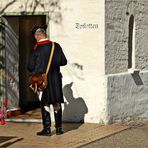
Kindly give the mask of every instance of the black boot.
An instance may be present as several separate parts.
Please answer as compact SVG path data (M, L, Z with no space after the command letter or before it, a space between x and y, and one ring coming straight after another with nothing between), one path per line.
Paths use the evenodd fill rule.
M50 113L45 110L44 106L42 107L41 108L42 117L43 125L43 130L42 131L37 133L37 135L44 136L51 136L51 131L50 126L51 128L51 122Z
M62 127L57 127L56 130L56 135L60 135L64 133L62 129Z
M46 128L45 130L45 127L42 131L38 132L37 133L38 136L51 136L51 132L50 128Z
M62 109L60 104L60 109L58 111L54 111L55 123L56 131L56 135L60 135L64 133L62 129Z

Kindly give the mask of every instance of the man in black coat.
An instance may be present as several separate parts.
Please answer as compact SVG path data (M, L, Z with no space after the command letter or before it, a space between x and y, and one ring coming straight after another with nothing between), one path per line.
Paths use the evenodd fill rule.
M55 48L51 64L50 69L48 73L48 85L46 89L43 92L41 100L41 109L43 124L43 129L42 131L37 133L37 135L50 136L51 136L51 132L50 128L51 126L51 122L50 113L46 111L44 106L48 106L53 105L54 111L56 134L59 135L63 133L62 128L62 112L61 103L64 103L62 88L62 75L60 72L60 66L63 66L67 64L67 60L62 50L61 46L57 43L55 43ZM48 64L50 53L51 53L52 43L51 41L47 39L46 35L46 31L47 25L42 25L44 26L36 26L32 29L32 33L34 37L37 41L36 45L35 45L33 50L31 51L28 63L28 70L33 73L38 74L46 73L45 72Z

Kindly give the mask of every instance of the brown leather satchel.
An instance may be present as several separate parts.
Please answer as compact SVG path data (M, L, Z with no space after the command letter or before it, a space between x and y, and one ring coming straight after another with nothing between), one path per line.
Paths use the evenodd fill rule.
M53 43L52 41L52 46L51 53L49 59L48 65L47 66L46 73L40 74L34 74L30 76L29 77L29 86L34 92L35 93L39 91L40 91L44 90L47 86L48 84L47 75L49 71L51 64L54 51L55 47L54 41Z

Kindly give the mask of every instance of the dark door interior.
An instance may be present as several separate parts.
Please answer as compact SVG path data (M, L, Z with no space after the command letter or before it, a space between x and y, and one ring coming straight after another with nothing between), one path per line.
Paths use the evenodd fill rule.
M27 64L30 51L33 47L35 43L35 41L32 36L31 31L32 27L36 25L41 25L46 23L46 16L44 15L36 15L34 16L5 16L8 22L14 30L17 35L18 35L19 39L19 45L18 49L19 53L19 97L19 105L22 110L26 111L31 110L35 108L39 107L39 102L37 97L31 90L28 86L28 78L29 74L27 70Z

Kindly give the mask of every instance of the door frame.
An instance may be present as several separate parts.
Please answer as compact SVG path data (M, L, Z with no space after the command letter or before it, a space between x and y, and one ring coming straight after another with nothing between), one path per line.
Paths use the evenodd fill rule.
M49 22L50 22L49 16L49 12L33 12L35 13L29 12L24 13L18 12L19 13L13 12L7 12L3 13L1 16L0 14L0 19L3 18L5 18L7 16L19 16L17 17L26 16L31 16L31 15L35 16L44 15L46 18L46 25L47 23L49 27L47 29L47 35L50 39L50 26ZM5 87L5 92L7 98L7 91ZM17 112L17 110L13 111L16 112ZM20 110L19 107L18 110ZM13 114L15 114L14 112ZM4 41L5 43L5 40Z
M0 19L1 17L10 16L27 16L36 15L34 16L39 15L45 15L46 17L46 25L47 23L49 27L47 27L47 35L50 39L50 22L49 24L50 21L49 12L47 11L43 12L33 12L35 13L29 12L24 12L26 13L18 12L4 12L1 16L0 14Z

